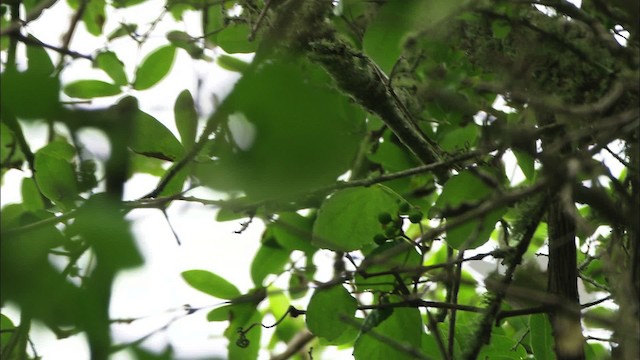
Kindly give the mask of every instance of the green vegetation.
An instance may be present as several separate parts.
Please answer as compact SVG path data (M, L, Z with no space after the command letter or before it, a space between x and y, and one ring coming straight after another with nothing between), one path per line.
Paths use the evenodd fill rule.
M249 270L254 288L246 294L220 275L196 268L181 274L188 285L226 303L207 312L208 321L227 323L228 359L252 359L269 351L276 359L321 359L328 346L348 349L356 359L636 359L639 351L640 245L640 146L638 1L585 0L579 8L566 1L326 0L167 0L159 16L106 28L107 19L120 9L133 8L150 0L67 0L74 13L61 44L44 43L27 23L40 23L57 0L4 0L1 5L1 172L22 170L21 202L1 208L1 305L18 307L20 319L1 316L0 359L37 359L38 344L30 343L31 323L42 322L60 338L85 333L93 360L105 359L125 347L142 359L171 359L173 354L152 355L139 348L140 341L117 346L111 341L109 305L114 277L122 270L145 265L125 214L150 207L164 212L171 203L199 203L219 209L217 221L262 221L267 226ZM166 79L179 52L241 74L238 83L212 114L201 114L187 83L173 103L176 134L139 106L137 97ZM97 128L110 142L108 159L88 154L77 132ZM158 178L138 200L122 201L124 184L135 174L151 174ZM141 46L162 35L161 45L135 62L131 54L112 50L115 41ZM181 23L194 11L202 20L200 29L181 27L160 35L154 28L164 16ZM62 75L72 64L89 62L102 76L65 82ZM74 51L73 33L82 30L101 40L90 55ZM32 123L48 124L47 144L35 149L28 128ZM190 191L199 186L229 194L223 201L196 197ZM493 262L496 272L477 274L471 267L475 259ZM334 264L313 261L318 251L333 251ZM332 279L320 282L315 275L319 267L328 267ZM107 108L85 105L97 97L112 100ZM288 280L288 288L275 288L273 274ZM52 266L49 256L65 258L64 269ZM256 53L250 64L234 56L240 53ZM91 268L78 261L86 253L95 259ZM186 306L184 317L205 310ZM262 328L276 327L270 340ZM272 314L277 324L262 320Z

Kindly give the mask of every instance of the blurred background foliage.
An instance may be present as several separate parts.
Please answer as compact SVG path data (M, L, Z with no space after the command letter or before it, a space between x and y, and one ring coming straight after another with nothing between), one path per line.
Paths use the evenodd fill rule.
M640 258L637 210L639 206L638 1L535 1L347 0L325 1L279 0L168 0L158 17L106 26L120 9L133 9L149 0L68 0L72 15L60 44L43 43L28 24L43 21L56 0L3 0L1 6L1 172L22 171L21 202L2 207L1 304L19 307L20 319L1 316L1 359L39 359L29 335L32 321L41 321L61 339L84 332L93 359L104 359L126 347L139 359L171 359L174 353L152 354L138 348L146 337L128 344L113 345L109 309L113 280L120 270L144 265L125 214L143 208L165 209L173 202L199 203L219 209L217 221L247 219L242 230L259 220L267 226L249 270L254 289L245 294L217 273L196 269L181 273L186 284L225 303L207 313L209 322L227 322L228 358L319 359L330 346L349 350L355 359L635 359L638 353L638 307ZM185 87L172 103L174 124L164 124L140 108L137 97L168 77L179 52L240 74L239 81L211 114L203 114L199 98ZM130 53L115 51L114 42L129 41L140 49L153 36L156 23L169 16L181 25L194 12L201 18L200 29L180 27L163 34L162 44L135 61ZM123 201L126 180L141 172L155 176L159 182L148 185L146 197ZM99 130L109 141L108 157L91 155L77 133L86 128ZM91 54L73 51L75 31L86 31L98 40ZM97 75L68 80L63 75L75 62L89 62ZM40 122L48 127L46 146L34 148L27 127ZM223 200L195 197L190 191L201 186L226 193ZM262 319L269 315L277 320L271 340L264 337ZM325 250L334 253L334 263L318 263L314 255ZM317 281L318 266L332 273L331 281ZM52 266L51 256L64 258L64 268ZM234 54L256 54L249 63ZM186 307L184 317L205 309Z

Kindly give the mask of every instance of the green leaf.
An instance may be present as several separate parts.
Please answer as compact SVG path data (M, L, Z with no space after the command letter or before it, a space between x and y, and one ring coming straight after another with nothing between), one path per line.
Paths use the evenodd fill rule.
M15 326L11 320L6 316L4 314L0 314L0 348L5 349L5 347L9 342L15 333Z
M98 36L102 34L103 27L106 22L106 17L105 8L106 4L105 0L92 0L88 1L83 14L83 21L88 32L93 35Z
M89 99L99 97L115 96L121 93L121 88L117 85L108 83L98 80L80 80L67 84L64 88L64 92L67 96L84 99Z
M241 294L239 290L232 284L223 278L215 274L205 270L190 270L182 272L183 279L193 288L207 294L221 299L230 300L239 297Z
M174 161L180 158L184 155L184 148L171 132L165 126L152 116L139 110L135 115L134 119L132 139L130 147L136 153L147 156L170 161Z
M248 342L247 347L241 347L238 343L242 339L238 331L241 328L246 331L252 324L260 324L262 317L261 313L257 311L254 304L242 304L233 308L231 314L232 320L229 325L224 334L229 341L228 350L228 359L231 360L257 359L259 351L261 347L260 343L262 331L262 326L255 326L245 334L245 338Z
M175 57L176 49L174 46L163 46L148 54L136 70L133 88L137 90L144 90L153 86L162 80L168 73L171 68Z
M235 57L222 54L216 59L218 65L222 68L231 71L242 73L249 68L250 64L243 61Z
M34 211L44 209L45 206L40 193L37 188L35 181L31 178L23 178L21 186L21 192L23 203L25 210L30 211Z
M111 198L105 193L92 196L80 208L72 229L76 233L81 235L91 246L96 256L100 269L114 273L119 270L138 266L142 264L143 260L137 248L130 230L130 222L126 220L118 202ZM111 284L103 284L106 286Z
M376 185L372 187L347 189L336 192L322 204L313 227L313 239L312 244L319 247L339 251L353 251L373 242L374 236L382 231L381 225L378 221L379 212L398 213L398 202L401 198L383 185Z
M353 326L346 322L350 319L353 320L357 307L357 300L341 285L337 285L332 287L314 291L307 308L306 321L309 330L315 335L323 338L329 341L333 341L339 338L348 326Z
M383 262L374 261L374 264L367 268L367 273L387 272L394 269L413 268L420 266L422 259L419 253L414 248L410 248L406 251L392 257ZM358 290L369 290L383 292L391 292L396 288L397 278L391 274L379 276L365 277L358 273L355 278L355 283ZM387 242L373 250L366 258L374 258L378 256L383 256L386 251L397 246L402 246L401 243ZM409 272L399 276L403 280L405 284L410 284L414 274Z
M517 339L513 339L503 335L496 334L492 334L490 345L484 346L478 355L477 359L490 359L503 360L522 359L526 359L527 355L526 351L522 345L518 343Z
M202 32L206 35L206 40L214 44L217 44L217 38L220 31L224 25L224 19L222 5L220 4L215 4L206 7L203 11Z
M316 65L289 61L275 59L259 64L252 64L251 71L246 72L214 116L222 126L221 134L213 140L217 161L196 163L196 174L203 184L222 190L241 190L254 201L302 192L332 183L349 168L358 148L364 126L364 113L341 94L330 88L329 78Z
M512 150L517 160L518 165L525 176L529 181L533 181L535 178L535 169L534 158L530 155L528 153L516 150Z
M76 175L74 167L69 160L68 151L62 149L68 149L72 146L62 141L54 141L38 151L35 155L34 168L35 166L35 180L42 194L67 211L75 207L74 202L78 195Z
M435 27L441 22L459 11L464 2L458 1L436 0L432 1L414 0L390 0L384 4L366 30L363 40L363 46L366 54L370 56L385 73L389 74L402 52L402 46L408 34L416 30L423 30L429 27Z
M313 222L314 222L312 218L305 217L295 212L284 212L279 214L279 218L274 223L270 225L273 235L278 243L285 248L291 250L299 250L304 252L307 254L311 254L317 250L317 248L311 244Z
M183 90L178 96L175 103L174 108L175 123L181 138L184 149L190 149L194 144L196 139L198 122L198 116L192 96L189 90Z
M127 84L128 80L124 69L124 65L117 56L114 52L109 51L99 52L94 61L94 65L98 68L102 70L113 80L116 85L122 86Z
M438 142L442 150L453 153L457 151L469 149L475 145L479 135L479 127L474 124L470 124L464 127L456 127L442 134L442 139Z
M257 51L258 42L255 41L249 42L248 37L250 33L250 25L243 23L232 23L217 35L217 38L215 44L221 47L226 52L230 54L239 53L251 53Z
M497 39L504 39L508 36L511 31L511 26L509 22L505 20L498 19L491 22L491 28L493 33L493 37Z
M198 45L197 40L193 38L185 32L181 31L171 31L166 35L171 44L177 47L185 50L192 58L197 59L202 58L204 50Z
M13 69L8 69L0 74L0 108L3 114L7 114L24 119L46 119L58 114L61 107L59 100L60 85L58 76L53 74L54 68L52 61L44 48L37 46L27 46L28 69L21 73ZM30 40L37 41L38 40L29 35Z
M493 191L490 187L470 171L465 171L451 178L445 183L442 191L432 210L439 209L445 212L466 205L473 205L482 200L486 199ZM488 213L484 218L471 220L460 226L447 230L447 236L446 240L449 245L456 249L464 248L469 249L475 248L487 242L496 223L506 211L503 207ZM454 219L456 216L449 216L448 219Z
M113 31L107 36L107 40L111 41L134 33L137 29L138 25L133 23L122 23L120 26Z
M531 341L531 346L533 354L536 360L550 360L555 359L553 348L554 348L554 344L551 326L545 314L535 314L529 316L529 321Z
M0 166L3 172L7 169L12 168L21 168L25 159L24 155L20 149L16 139L13 133L4 123L0 123Z
M210 311L207 315L207 320L211 322L223 321L227 321L231 320L231 312L232 308L237 305L226 305L214 309Z
M389 345L389 341L409 349L413 349L419 352L421 348L423 329L422 321L420 313L417 308L395 308L390 316L382 322L376 327L367 332L362 332L355 342L353 355L356 360L385 360L392 359L396 360L411 359L416 358L409 353L398 349ZM372 332L389 340L386 342L372 336Z
M269 239L262 244L254 258L251 265L251 276L252 280L257 287L261 286L265 278L270 274L278 274L282 272L289 259L291 251L283 248L273 239Z

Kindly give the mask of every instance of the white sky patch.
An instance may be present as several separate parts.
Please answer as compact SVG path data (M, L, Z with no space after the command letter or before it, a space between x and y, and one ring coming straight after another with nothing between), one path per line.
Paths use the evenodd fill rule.
M228 125L233 140L241 150L246 151L250 149L253 145L257 134L257 130L254 124L249 121L243 113L234 113L230 115L229 114Z

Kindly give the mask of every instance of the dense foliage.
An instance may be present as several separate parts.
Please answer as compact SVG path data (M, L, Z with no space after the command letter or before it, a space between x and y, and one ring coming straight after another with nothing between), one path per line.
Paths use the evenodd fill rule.
M125 215L142 207L164 210L174 202L192 202L219 208L217 221L262 221L267 226L250 269L254 289L243 295L234 284L209 271L194 269L181 274L189 286L228 303L207 313L208 320L227 322L228 359L252 359L284 342L287 350L273 358L323 358L322 351L331 345L351 349L356 359L635 359L639 351L639 201L638 1L585 0L579 8L566 1L322 0L167 0L160 17L107 29L103 24L113 12L148 0L67 0L74 13L62 44L43 43L28 25L42 20L57 0L2 0L1 174L17 168L26 174L21 186L22 202L2 208L1 302L19 307L20 321L1 315L1 359L34 359L38 347L29 343L30 323L41 320L60 338L85 332L93 359L104 359L122 347L111 343L109 304L113 279L120 270L144 265ZM139 108L137 96L170 74L177 51L203 62L213 62L242 76L213 114L199 120L197 101L187 89L174 100L176 134ZM113 52L110 43L129 41L141 46L151 37L158 19L171 16L179 22L192 11L201 14L201 31L190 33L177 29L166 34L166 41L128 70L122 61L131 54ZM99 129L110 141L108 160L89 154L76 132L86 128ZM124 183L137 172L158 176L159 183L149 184L148 195L133 201L122 201ZM61 81L61 76L74 62L89 62L111 80ZM88 55L72 50L75 28L81 28L107 44ZM26 125L43 122L50 125L47 145L33 149ZM229 194L225 200L194 197L190 190L203 186ZM278 320L272 339L261 339L267 313ZM330 266L334 278L323 283L314 279L318 266ZM496 265L492 272L471 271L473 262L484 259ZM333 264L314 262L314 253L330 250L335 254ZM86 106L86 99L114 98L109 108ZM67 266L61 271L50 264L50 255L65 257ZM89 252L95 259L90 268L80 268L79 258ZM276 289L273 274L289 280L288 288ZM238 53L256 53L251 64L233 56ZM187 307L185 316L204 310ZM142 360L153 356L136 349Z

